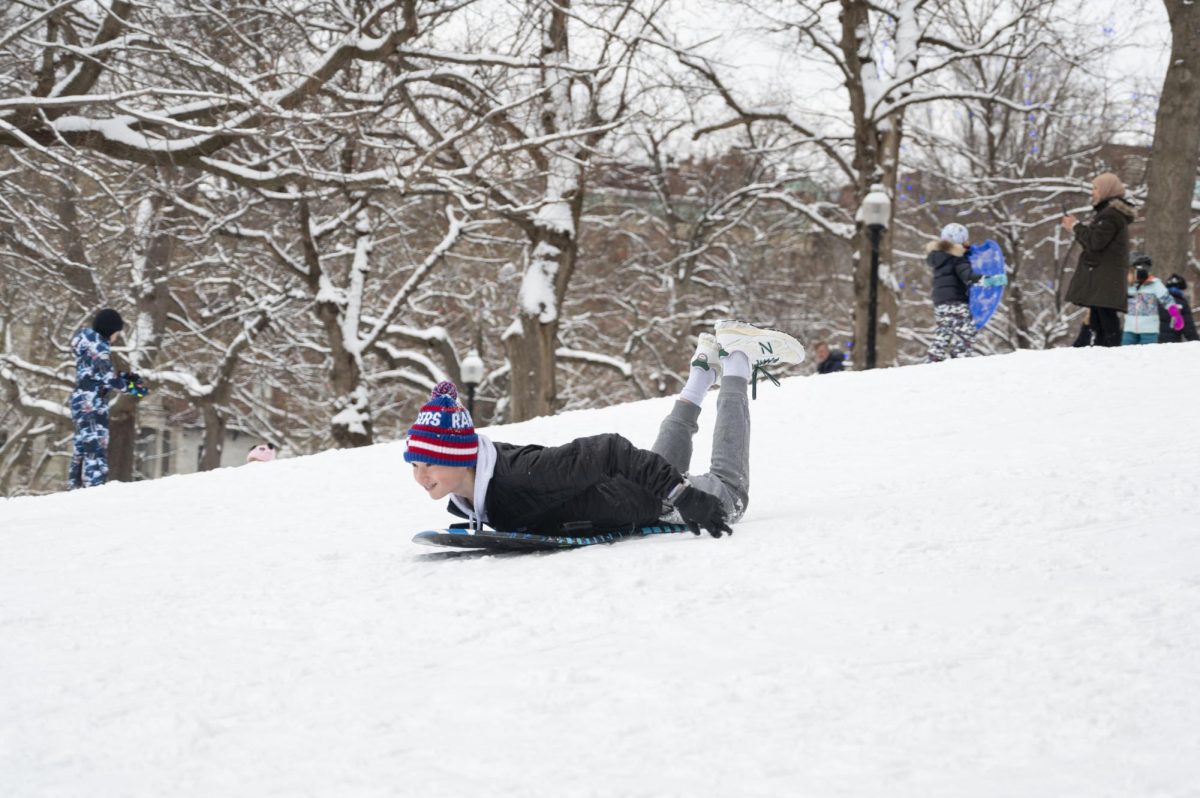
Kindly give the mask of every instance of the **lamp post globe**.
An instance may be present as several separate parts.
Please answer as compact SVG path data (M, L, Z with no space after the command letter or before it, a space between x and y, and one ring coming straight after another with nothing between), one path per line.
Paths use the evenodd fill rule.
M873 369L876 365L876 346L880 239L890 220L891 202L881 183L872 184L860 207L859 218L870 235L871 251L866 350L866 369Z
M467 408L469 413L474 417L474 407L475 389L482 381L484 374L484 364L480 356L475 350L471 350L461 363L460 368L462 380L467 389L468 399Z

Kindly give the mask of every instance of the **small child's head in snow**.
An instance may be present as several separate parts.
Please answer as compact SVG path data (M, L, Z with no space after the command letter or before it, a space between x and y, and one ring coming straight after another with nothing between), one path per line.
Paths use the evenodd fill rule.
M429 400L420 410L416 420L408 433L404 460L413 465L414 479L435 499L440 499L451 493L469 496L469 489L473 482L478 453L478 439L470 414L458 401L457 388L449 380L436 384Z
M940 240L947 243L960 246L965 246L969 239L969 234L968 230L964 225L957 223L949 223L943 227L940 233Z
M261 443L251 447L246 458L246 463L257 462L269 462L275 459L276 455L276 447L271 443Z

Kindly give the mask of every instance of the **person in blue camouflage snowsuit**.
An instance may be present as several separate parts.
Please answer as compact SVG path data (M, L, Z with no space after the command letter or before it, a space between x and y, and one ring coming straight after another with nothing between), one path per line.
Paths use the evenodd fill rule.
M130 385L141 384L137 375L124 372L116 373L111 362L110 345L124 327L123 320L117 311L105 308L97 313L90 328L82 328L72 338L71 345L76 361L76 387L69 400L74 427L74 447L69 476L69 489L104 485L108 472L107 450L109 439L108 393L114 390L131 390Z

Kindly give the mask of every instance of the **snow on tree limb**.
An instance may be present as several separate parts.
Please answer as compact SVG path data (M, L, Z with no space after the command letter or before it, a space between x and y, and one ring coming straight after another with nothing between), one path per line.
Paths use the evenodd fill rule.
M615 370L627 379L631 378L633 373L632 364L626 359L612 356L597 352L560 347L556 351L557 356L566 361L586 363L603 366Z

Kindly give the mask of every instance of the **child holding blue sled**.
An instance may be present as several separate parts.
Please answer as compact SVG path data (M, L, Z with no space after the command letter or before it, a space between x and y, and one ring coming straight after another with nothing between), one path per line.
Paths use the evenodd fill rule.
M936 328L927 353L926 362L939 362L951 358L975 356L974 345L977 327L969 305L969 289L973 284L992 285L1005 285L1008 279L1002 274L985 276L973 271L969 257L969 234L966 227L958 223L949 223L942 228L938 241L932 242L927 246L927 263L932 270L932 299L934 306Z

